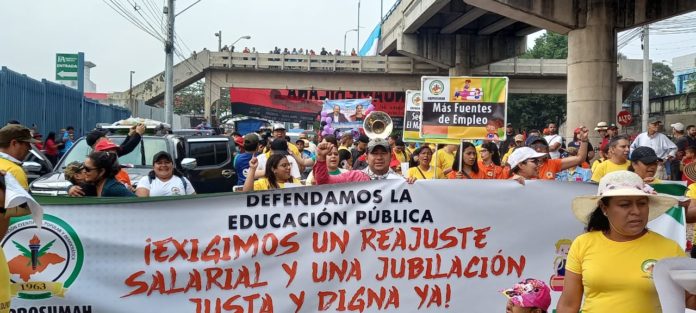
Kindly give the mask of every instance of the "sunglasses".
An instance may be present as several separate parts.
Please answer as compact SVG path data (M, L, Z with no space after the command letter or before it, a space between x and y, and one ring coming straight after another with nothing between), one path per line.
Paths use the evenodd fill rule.
M88 172L95 171L98 169L96 168L92 168L85 166L84 165L81 169L83 170L81 171Z
M528 163L530 162L535 164L538 165L540 164L540 160L538 159L527 159L526 162Z

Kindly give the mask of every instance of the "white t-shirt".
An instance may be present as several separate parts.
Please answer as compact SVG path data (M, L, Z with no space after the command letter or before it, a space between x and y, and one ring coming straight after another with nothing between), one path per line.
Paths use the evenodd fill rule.
M562 143L562 139L560 135L548 135L550 136L545 136L544 139L546 140L550 147L555 143L559 143L559 150ZM560 152L556 151L550 151L549 154L552 159L556 159L560 158Z
M153 179L151 184L148 176L143 176L138 183L137 188L143 188L150 191L150 196L168 196L189 195L195 193L195 191L192 185L188 179L184 177L173 176L168 181L164 182L157 178ZM184 186L182 179L186 181L186 189Z
M302 177L299 170L299 167L294 157L290 155L287 155L286 157L291 165L291 176L299 179ZM268 159L267 154L261 154L257 156L257 158L258 164L257 169L265 171L266 167L267 159Z

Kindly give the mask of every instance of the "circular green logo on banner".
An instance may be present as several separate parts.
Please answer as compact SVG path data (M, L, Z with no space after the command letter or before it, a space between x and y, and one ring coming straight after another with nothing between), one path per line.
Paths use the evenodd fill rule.
M433 80L429 85L429 90L432 95L441 95L444 90L444 84L442 81L438 80Z
M84 259L84 250L81 242L74 229L68 224L56 216L45 214L42 229L38 230L30 216L13 219L8 229L8 233L1 244L4 251L9 269L12 295L24 299L47 299L55 296L64 297L68 287L73 284L80 272Z

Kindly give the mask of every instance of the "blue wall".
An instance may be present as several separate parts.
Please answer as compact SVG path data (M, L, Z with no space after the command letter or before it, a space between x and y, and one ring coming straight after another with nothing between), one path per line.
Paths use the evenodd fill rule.
M130 111L122 107L102 105L92 100L84 98L78 91L72 88L45 80L39 81L13 71L3 66L0 72L0 126L4 126L8 120L17 120L25 126L30 127L35 123L39 131L44 135L51 131L57 132L62 128L73 126L78 137L95 127L97 123L110 123L130 117Z

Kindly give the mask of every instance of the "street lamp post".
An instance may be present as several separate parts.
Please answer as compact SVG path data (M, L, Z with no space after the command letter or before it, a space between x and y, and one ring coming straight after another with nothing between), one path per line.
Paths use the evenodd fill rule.
M238 42L243 39L249 40L250 38L251 40L251 36L249 35L245 35L247 36L242 36L237 39L237 40L233 42L231 46L233 46Z
M221 48L222 48L221 44L222 40L222 33L220 29L219 31L213 34L217 37L218 37L218 52L221 52Z
M347 30L344 35L344 40L343 55L347 55L347 50L346 43L347 35L349 32L356 31L357 33L358 29L356 28L348 30Z
M360 0L358 0L357 20L357 28L356 26L357 32L357 42L356 53L359 53L360 49L360 30L359 32L360 26Z
M133 101L133 95L132 91L133 85L133 74L136 72L131 70L130 73L130 79L129 98L129 103L131 110L132 115L137 118L136 107Z

